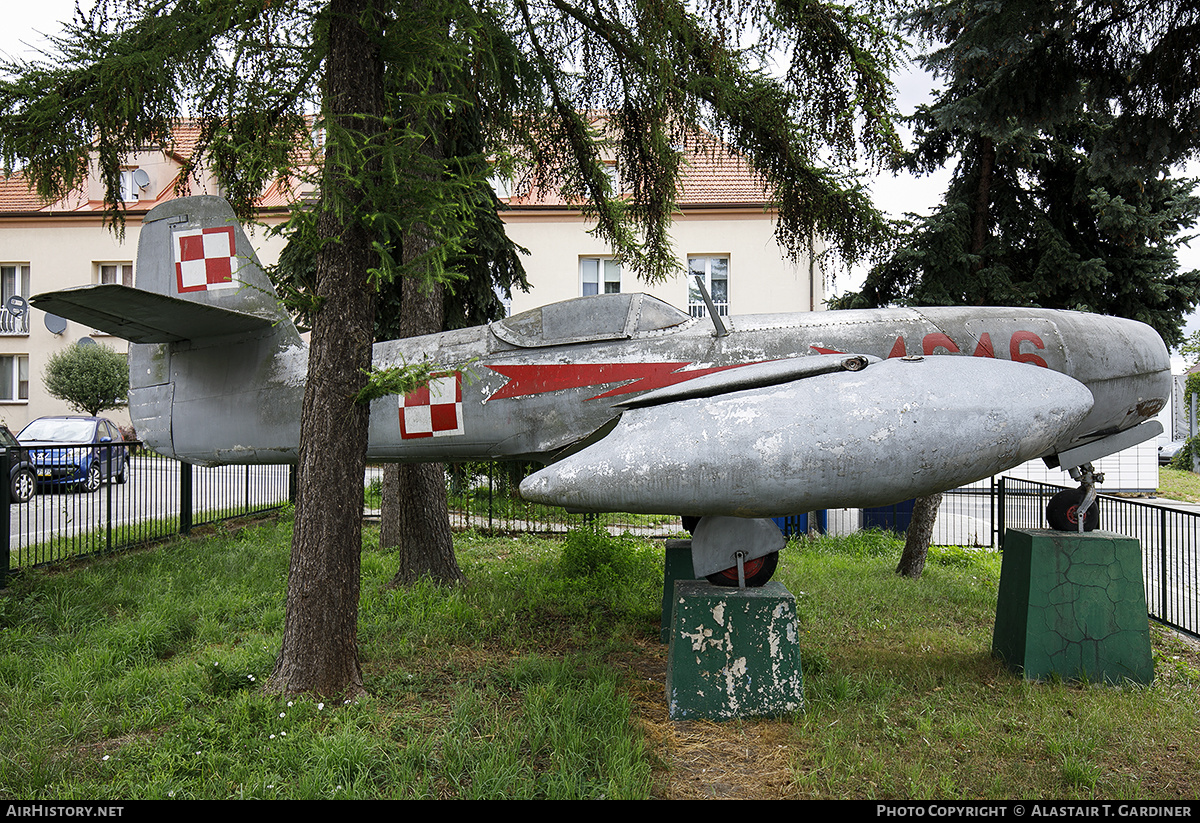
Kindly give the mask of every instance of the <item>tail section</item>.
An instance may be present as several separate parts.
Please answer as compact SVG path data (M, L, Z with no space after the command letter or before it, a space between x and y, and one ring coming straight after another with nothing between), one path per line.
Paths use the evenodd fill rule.
M226 200L205 196L171 200L147 213L140 233L135 288L112 285L89 286L36 296L32 302L38 307L130 340L130 414L141 438L159 453L198 463L293 463L299 440L299 421L308 350L283 307Z
M136 273L138 289L179 299L198 305L253 315L274 322L291 322L278 303L272 284L260 265L229 204L219 197L202 196L171 200L147 213L140 235Z

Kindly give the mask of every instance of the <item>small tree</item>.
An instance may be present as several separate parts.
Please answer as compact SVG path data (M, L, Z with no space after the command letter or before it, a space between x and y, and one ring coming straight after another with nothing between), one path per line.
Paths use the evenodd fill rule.
M44 383L49 394L68 403L72 409L94 416L105 410L124 406L129 390L129 370L126 356L100 344L86 345L75 344L50 356L44 372Z

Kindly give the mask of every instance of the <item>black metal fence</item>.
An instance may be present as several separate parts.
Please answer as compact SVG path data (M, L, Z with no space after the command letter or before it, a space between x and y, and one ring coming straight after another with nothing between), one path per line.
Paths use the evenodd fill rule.
M11 548L0 561L0 587L10 571L149 542L188 532L198 525L275 510L295 499L295 469L287 466L250 466L196 467L143 451L132 444L54 449L14 448L0 451L0 478L9 477L10 483L0 483L0 507L11 514L0 528L0 539ZM1153 619L1200 636L1200 514L1151 502L1100 495L1100 528L1138 539L1142 547L1149 612ZM516 490L524 471L502 464L460 464L447 466L451 524L454 529L512 533L563 533L588 522L648 537L679 535L681 528L679 517L624 514L579 514L522 500ZM934 532L934 544L1002 548L1005 528L1045 528L1045 505L1062 486L1001 477L945 494ZM819 531L850 531L863 527L906 529L912 506L900 505L878 509L819 512ZM36 493L26 501L13 500L14 491L24 497L20 475L27 470L37 476ZM806 518L790 518L780 524L787 529L807 530Z
M1148 611L1152 619L1200 637L1200 513L1151 501L1099 495L1100 529L1137 539L1141 545ZM1045 514L1047 504L1064 486L999 476L978 485L945 493L934 531L934 544L1003 548L1005 529L1048 529ZM864 512L863 525L904 531L912 506L898 505Z
M0 451L0 478L9 477L10 483L0 483L0 509L10 512L0 528L0 544L10 546L0 561L0 586L4 585L10 571L123 548L187 533L194 527L224 519L273 511L294 500L294 470L287 466L247 466L197 467L141 450L138 442L115 445L75 446L56 448L15 447ZM31 475L34 483L32 496L25 499Z

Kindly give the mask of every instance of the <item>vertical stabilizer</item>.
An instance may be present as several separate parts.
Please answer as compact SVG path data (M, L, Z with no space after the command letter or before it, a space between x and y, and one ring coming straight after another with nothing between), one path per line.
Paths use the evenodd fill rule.
M195 462L274 463L294 461L298 441L299 418L306 364L306 349L226 200L206 196L175 199L148 212L140 234L136 273L138 289L198 305L194 312L181 303L182 313L198 318L218 313L211 309L250 315L263 321L247 329L223 320L204 321L187 339L130 345L130 411L140 437L159 452Z

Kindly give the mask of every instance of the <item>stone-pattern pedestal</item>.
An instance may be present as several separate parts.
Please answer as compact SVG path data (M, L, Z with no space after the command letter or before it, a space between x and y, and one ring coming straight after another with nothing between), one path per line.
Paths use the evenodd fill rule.
M1153 670L1140 546L1137 540L1105 531L1078 533L1044 530L1008 530L1006 534L992 651L1011 669L1029 679L1045 679L1055 675L1068 680L1151 683Z

